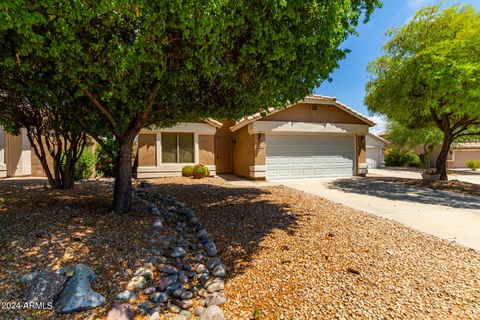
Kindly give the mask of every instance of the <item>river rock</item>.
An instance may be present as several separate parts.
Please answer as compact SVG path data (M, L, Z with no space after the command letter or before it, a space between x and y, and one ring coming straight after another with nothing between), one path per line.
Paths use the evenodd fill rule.
M135 290L142 289L146 287L147 283L146 279L142 276L134 276L130 281L127 286L127 289L130 290Z
M29 286L25 296L25 300L29 302L34 302L47 304L48 303L53 303L62 290L66 281L66 277L60 274L52 272L39 271L35 273L35 276L28 282Z
M200 316L199 320L224 320L225 318L223 313L221 309L217 306L211 306L204 310Z
M111 308L108 313L107 316L107 320L133 320L134 318L134 312L132 307L130 304L122 303L115 303Z

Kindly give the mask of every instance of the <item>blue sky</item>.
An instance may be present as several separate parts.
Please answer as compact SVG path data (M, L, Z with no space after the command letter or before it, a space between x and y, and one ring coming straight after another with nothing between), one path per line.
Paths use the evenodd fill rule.
M340 101L362 113L370 116L379 124L370 130L373 132L380 132L384 130L384 120L376 116L371 116L363 102L365 94L365 84L368 79L367 66L370 61L381 55L382 44L387 40L385 33L390 27L403 25L412 17L417 10L427 5L440 3L442 1L436 0L383 0L383 7L375 12L367 24L360 24L357 29L359 35L347 39L343 46L351 50L347 56L340 64L339 68L332 73L332 82L324 82L321 87L314 90L315 93L330 96L335 96ZM480 0L460 1L445 1L445 6L450 6L455 3L465 4L470 3L480 9Z

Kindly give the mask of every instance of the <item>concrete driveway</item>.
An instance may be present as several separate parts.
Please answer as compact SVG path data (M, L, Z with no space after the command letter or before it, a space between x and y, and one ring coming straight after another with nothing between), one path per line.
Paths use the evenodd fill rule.
M423 188L407 185L401 185L394 182L372 176L367 178L356 177L340 179L299 179L279 181L279 184L316 195L335 202L360 210L398 221L405 225L441 238L457 242L465 246L480 250L480 197Z
M421 169L413 168L383 168L379 169L369 169L368 177L396 177L400 178L421 179ZM448 176L450 180L455 180L467 182L475 184L480 184L480 171L462 170L452 170Z

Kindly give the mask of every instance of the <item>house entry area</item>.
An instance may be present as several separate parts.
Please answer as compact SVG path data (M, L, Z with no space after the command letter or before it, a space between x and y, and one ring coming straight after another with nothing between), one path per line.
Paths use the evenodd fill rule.
M352 176L354 173L354 167L355 147L354 136L350 135L335 136L331 135L276 135L266 134L266 161L267 179L275 179L327 177L333 177Z

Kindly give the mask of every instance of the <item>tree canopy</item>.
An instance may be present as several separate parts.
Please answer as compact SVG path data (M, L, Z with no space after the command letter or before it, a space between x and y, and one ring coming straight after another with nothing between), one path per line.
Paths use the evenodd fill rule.
M371 78L367 85L367 94L365 101L370 111L383 114L395 121L412 129L436 126L443 132L442 148L436 164L442 179L446 179L446 159L452 142L461 137L480 135L480 46L480 14L473 7L456 5L442 11L440 6L429 6L419 11L412 20L402 27L393 29L388 33L391 37L384 46L384 52L382 56L371 63L369 67Z
M113 134L118 142L116 181L114 196L114 209L125 211L130 207L130 157L133 140L143 126L168 126L182 121L203 119L209 117L234 119L271 107L279 107L302 99L324 80L348 52L339 46L347 37L355 32L355 27L363 15L367 18L380 3L376 0L308 1L298 0L286 2L282 0L250 1L193 0L187 1L141 1L133 3L122 1L88 0L66 1L52 0L29 2L7 0L0 3L0 20L5 22L0 27L0 64L11 69L18 69L28 72L51 72L56 79L70 84L77 94L88 98L91 104L85 109L79 108L74 114L92 137Z

